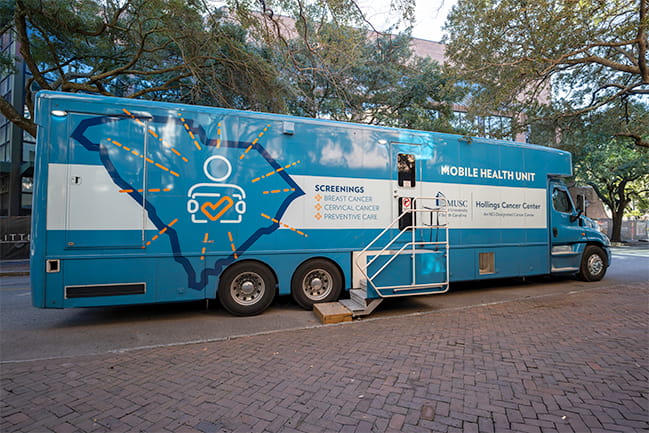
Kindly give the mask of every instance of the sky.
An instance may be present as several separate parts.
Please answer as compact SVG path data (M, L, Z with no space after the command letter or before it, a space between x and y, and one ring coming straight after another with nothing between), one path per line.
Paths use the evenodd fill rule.
M442 29L448 13L457 0L416 0L415 19L412 35L417 38L435 41L441 41L443 34ZM367 15L368 19L376 29L382 31L397 23L400 14L394 12L390 12L390 0L358 0L358 4Z

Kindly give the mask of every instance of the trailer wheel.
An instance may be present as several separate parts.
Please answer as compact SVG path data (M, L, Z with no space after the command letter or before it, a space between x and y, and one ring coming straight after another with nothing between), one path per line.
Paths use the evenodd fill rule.
M242 316L248 316L260 314L268 308L274 299L276 291L276 282L273 274L269 268L261 263L249 261L237 263L226 270L220 278L218 289L218 296L222 306L233 315Z
M607 260L606 255L601 248L593 245L588 245L584 250L582 257L579 274L578 275L580 279L591 282L601 280L605 275L607 268Z
M342 290L343 280L341 273L335 264L328 260L322 259L313 259L301 264L296 270L292 278L291 285L292 297L298 305L305 309L311 309L315 303L329 302L337 300Z

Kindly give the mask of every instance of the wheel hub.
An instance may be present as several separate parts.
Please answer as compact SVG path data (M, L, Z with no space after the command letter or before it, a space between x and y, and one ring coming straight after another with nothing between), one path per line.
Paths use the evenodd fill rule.
M255 304L265 293L265 285L261 276L253 272L246 272L241 274L233 280L229 290L233 298L238 304L246 306Z
M310 282L310 285L311 289L318 291L322 288L323 284L322 280L321 279L316 277L317 278L313 278Z
M254 283L250 281L246 281L241 284L241 293L245 295L250 295L254 293L255 287Z
M333 280L330 274L323 269L314 269L306 275L303 281L303 290L307 297L313 300L320 300L328 296L333 288Z
M588 268L589 272L593 275L598 275L602 270L604 266L604 264L600 256L596 254L592 254L588 259Z

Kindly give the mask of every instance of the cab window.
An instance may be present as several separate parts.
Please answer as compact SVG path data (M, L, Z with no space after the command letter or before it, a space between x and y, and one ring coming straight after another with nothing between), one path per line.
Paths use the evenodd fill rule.
M553 205L555 209L560 212L568 213L572 213L573 210L571 202L566 191L558 189L554 189L552 196Z

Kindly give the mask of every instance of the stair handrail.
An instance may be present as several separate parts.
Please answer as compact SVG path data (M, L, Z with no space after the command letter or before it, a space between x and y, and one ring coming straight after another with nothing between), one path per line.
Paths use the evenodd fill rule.
M448 250L448 200L444 197L414 197L411 208L405 210L397 217L362 250L360 252L356 259L355 264L367 281L381 295L372 280L378 275L400 254L409 246L412 246L413 254L417 251L416 245L446 244ZM445 223L427 226L421 226L416 224L408 226L403 229L395 236L368 262L361 264L360 260L365 257L365 253L387 232L393 228L404 215L409 214L425 213L424 212L430 213L432 223L432 212L445 214ZM367 270L371 264L381 256L386 251L409 229L412 231L412 242L406 242L371 278L367 274ZM443 226L446 230L446 242L415 242L415 233L416 229L423 229L442 228ZM418 201L424 201L427 200L432 200L436 201L436 208L429 208L417 209L416 205ZM447 261L447 276L448 274L448 259ZM412 221L417 221L416 216ZM441 202L443 206L438 205Z
M447 199L444 197L419 197L413 199L413 207L404 211L397 217L380 233L361 251L361 254L369 250L386 232L394 227L402 217L409 213L424 212L447 212L447 209L433 209L429 208L425 209L416 209L415 207L417 200L442 200L446 207L447 203ZM431 226L421 227L412 225L406 227L399 232L397 236L395 236L381 252L383 252L397 239L410 228L430 228ZM445 225L440 225L438 226L432 226L433 227L442 227ZM448 221L446 223L447 226Z

